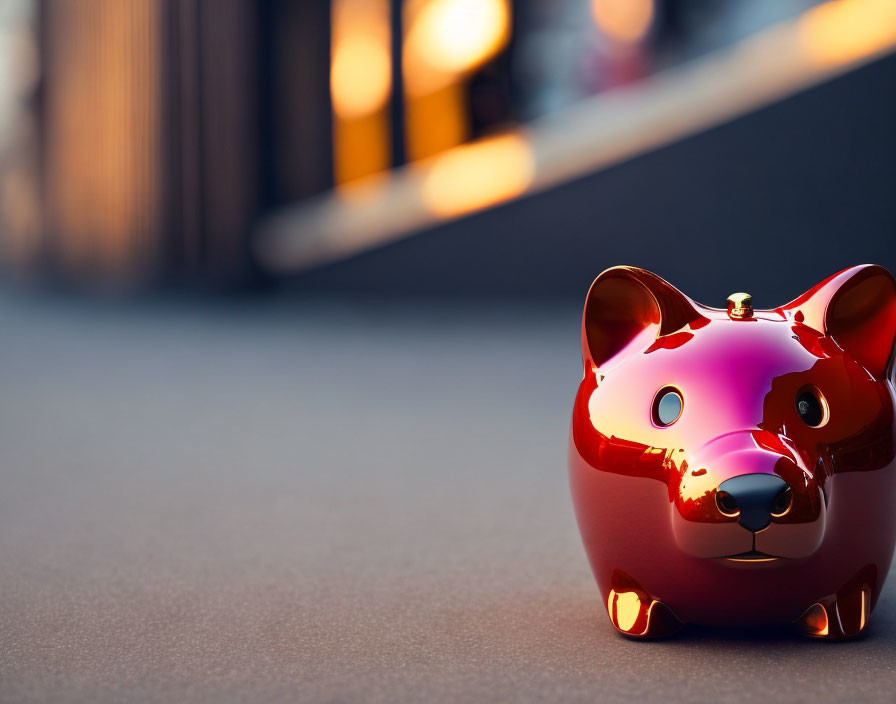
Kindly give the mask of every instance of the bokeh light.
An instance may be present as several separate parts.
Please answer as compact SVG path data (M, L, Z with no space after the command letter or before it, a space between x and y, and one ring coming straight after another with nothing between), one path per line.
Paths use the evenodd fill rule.
M508 0L426 0L415 2L406 3L405 15L408 28L404 41L404 73L407 91L411 94L424 94L438 89L479 66L499 52L506 44L510 36L511 10Z
M836 0L809 10L799 21L800 36L803 46L811 59L822 65L831 65L855 60L884 48L896 40L896 2L892 0Z
M519 195L530 185L534 174L534 159L528 143L519 135L506 134L455 148L434 159L423 181L422 192L424 203L434 213L441 216L454 216L487 207Z
M390 163L390 149L388 102L392 88L392 67L388 0L334 0L331 9L331 52L330 85L333 114L333 151L334 175L337 186L386 169Z
M654 5L653 0L592 0L591 4L592 12L595 22L603 34L612 40L622 43L633 43L642 39L647 33L650 28L654 15Z
M387 3L382 0L335 0L333 6L333 38L331 72L331 91L334 111L342 118L351 119L371 114L382 107L387 102L391 88L391 65Z

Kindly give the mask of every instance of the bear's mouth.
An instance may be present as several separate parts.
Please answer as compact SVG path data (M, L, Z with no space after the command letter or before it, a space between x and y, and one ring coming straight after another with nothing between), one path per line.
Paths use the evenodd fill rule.
M725 560L741 563L764 563L776 561L783 558L754 550L724 557Z

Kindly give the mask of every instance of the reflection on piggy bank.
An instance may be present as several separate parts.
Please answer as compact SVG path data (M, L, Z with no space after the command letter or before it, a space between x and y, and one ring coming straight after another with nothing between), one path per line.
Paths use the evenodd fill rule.
M753 625L791 622L811 637L844 638L864 631L888 571L896 539L896 445L894 438L893 344L896 333L896 281L884 268L868 265L843 270L783 307L754 311L748 294L732 294L727 309L705 308L649 271L621 266L602 272L587 294L582 329L584 376L575 400L571 427L569 472L574 506L588 557L613 625L628 636L667 636L685 623L713 625Z

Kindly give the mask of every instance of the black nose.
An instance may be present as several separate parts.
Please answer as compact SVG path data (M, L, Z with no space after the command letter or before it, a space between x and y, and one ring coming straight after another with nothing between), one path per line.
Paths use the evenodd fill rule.
M760 473L736 476L721 483L717 491L716 499L720 509L724 513L732 515L739 511L739 524L748 530L755 532L761 530L770 524L772 513L779 514L786 511L791 499L791 491L786 482L776 475Z

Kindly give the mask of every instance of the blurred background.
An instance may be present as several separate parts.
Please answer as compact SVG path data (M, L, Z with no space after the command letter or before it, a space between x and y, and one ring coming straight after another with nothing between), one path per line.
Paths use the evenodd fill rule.
M750 2L691 0L340 0L325 2L219 0L4 0L0 14L0 254L10 277L36 276L89 289L127 290L177 286L242 290L271 285L339 291L581 295L596 272L620 261L650 267L716 305L726 290L752 286L769 306L791 290L787 278L806 284L858 260L893 265L894 203L894 8L889 0L754 0Z
M618 639L608 624L583 553L567 495L565 460L569 412L581 372L579 329L584 293L599 271L620 263L650 268L705 305L722 307L731 291L750 291L758 308L779 306L845 266L874 261L896 272L896 0L0 0L0 659L0 701L594 701L770 701L891 701L896 682L896 602L892 575L874 615L871 636L841 649L795 641L787 633L747 634L694 629L675 641L647 646Z

